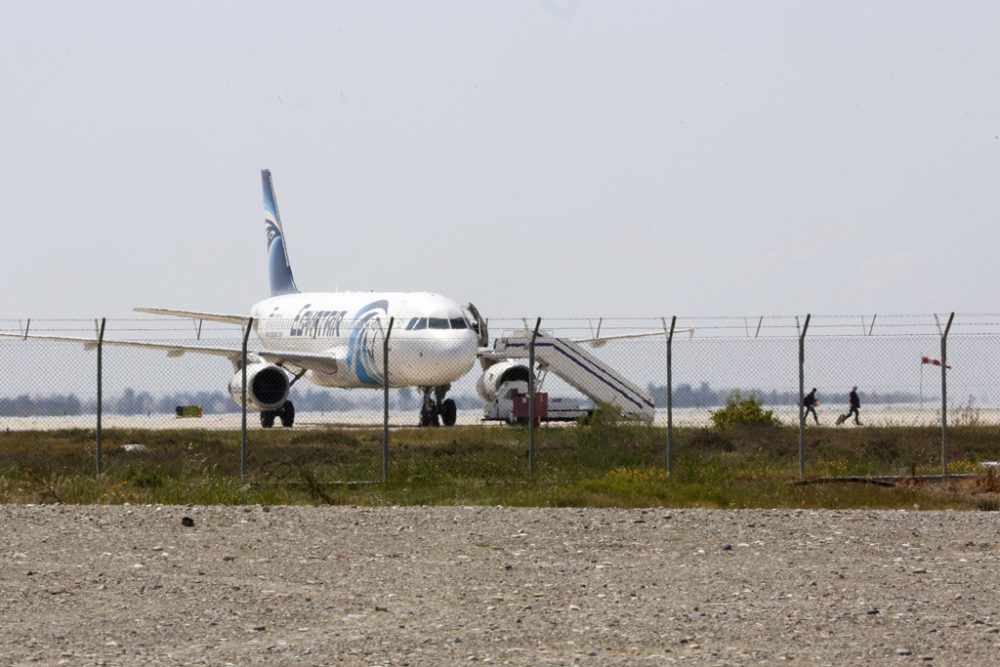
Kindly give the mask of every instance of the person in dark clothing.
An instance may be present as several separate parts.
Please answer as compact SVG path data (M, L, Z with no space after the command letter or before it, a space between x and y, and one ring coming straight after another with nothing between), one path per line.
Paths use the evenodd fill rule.
M813 388L811 392L804 396L803 400L803 404L805 411L802 418L807 420L808 414L812 414L817 425L819 424L818 416L815 408L818 402L817 403L816 395L817 389Z
M862 424L859 419L860 400L857 391L858 388L855 384L849 394L849 409L847 413L841 416L838 420L838 424L842 423L848 419L853 413L854 417L854 423L860 426Z

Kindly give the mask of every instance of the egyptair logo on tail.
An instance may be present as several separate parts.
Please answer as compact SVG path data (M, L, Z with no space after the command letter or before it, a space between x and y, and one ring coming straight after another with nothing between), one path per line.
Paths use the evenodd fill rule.
M276 239L280 237L281 233L273 217L267 211L265 214L265 222L267 238L267 249L270 250L272 245Z

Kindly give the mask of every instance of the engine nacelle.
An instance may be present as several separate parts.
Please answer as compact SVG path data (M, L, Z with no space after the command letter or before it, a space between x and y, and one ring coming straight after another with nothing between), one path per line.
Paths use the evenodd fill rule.
M290 388L290 383L285 371L276 365L264 363L254 363L246 366L247 386L247 407L262 411L267 410L275 410L283 406L287 399ZM243 407L242 394L242 372L237 372L230 382L228 388L230 395L239 407Z
M530 372L528 365L522 361L506 360L492 365L487 368L477 382L476 389L480 396L488 403L493 401L502 385L507 382L521 381L525 383L529 382Z

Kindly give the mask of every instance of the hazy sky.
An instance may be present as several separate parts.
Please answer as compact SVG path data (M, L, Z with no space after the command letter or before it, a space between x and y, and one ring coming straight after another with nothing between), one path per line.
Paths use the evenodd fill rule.
M1000 182L1000 4L989 2L766 2L531 0L523 2L6 2L0 3L0 81L3 91L0 160L5 216L4 317L122 317L139 305L243 313L267 291L259 168L272 168L297 284L304 289L429 290L476 303L486 316L579 316L776 313L995 312Z

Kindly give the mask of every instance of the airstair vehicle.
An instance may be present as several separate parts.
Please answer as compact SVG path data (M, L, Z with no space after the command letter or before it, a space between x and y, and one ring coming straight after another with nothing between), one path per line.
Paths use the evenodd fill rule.
M652 422L655 411L654 401L649 393L628 380L608 365L584 349L580 344L569 339L554 337L540 331L535 342L535 361L543 376L550 371L597 404L608 404L620 408L623 417ZM476 388L486 403L484 419L509 419L505 407L514 393L526 393L530 369L522 360L528 360L532 331L524 329L496 339L492 349L481 349L479 356L485 371Z

